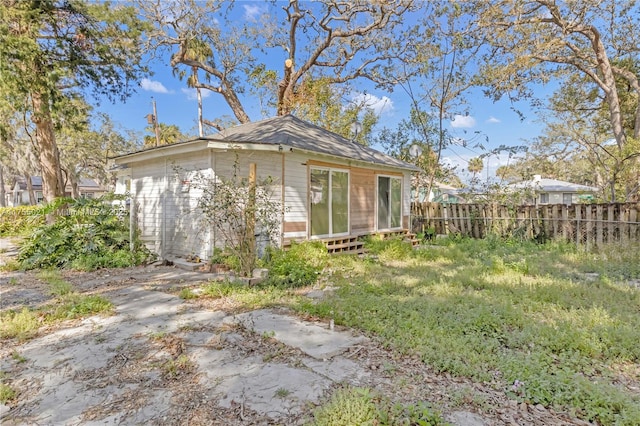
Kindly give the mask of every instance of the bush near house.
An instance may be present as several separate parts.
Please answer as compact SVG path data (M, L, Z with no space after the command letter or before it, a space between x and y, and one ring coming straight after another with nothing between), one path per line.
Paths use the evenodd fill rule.
M53 223L38 226L28 235L18 257L20 264L24 269L45 268L65 268L85 270L92 270L105 267L126 267L140 264L151 258L151 254L140 241L136 240L134 244L134 251L130 250L128 217L116 209L110 202L115 197L92 199L80 199L60 198L44 207L43 213L56 215Z
M269 284L290 287L301 287L313 284L317 281L319 275L328 262L329 255L326 248L323 243L316 241L314 242L309 241L301 243L293 243L289 250L271 249L265 262L265 266L269 269Z

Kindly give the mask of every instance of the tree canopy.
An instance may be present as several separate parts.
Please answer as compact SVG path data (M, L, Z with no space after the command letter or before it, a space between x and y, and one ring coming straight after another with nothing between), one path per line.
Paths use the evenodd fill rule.
M141 60L141 38L146 27L145 23L138 18L136 9L121 3L47 0L40 1L1 0L0 9L0 90L3 94L2 101L16 112L28 116L35 126L35 143L38 153L40 170L43 180L43 196L49 201L64 194L64 183L55 131L62 118L77 113L76 109L69 106L68 100L81 92L96 97L104 96L111 100L124 100L135 88L135 84L146 71Z

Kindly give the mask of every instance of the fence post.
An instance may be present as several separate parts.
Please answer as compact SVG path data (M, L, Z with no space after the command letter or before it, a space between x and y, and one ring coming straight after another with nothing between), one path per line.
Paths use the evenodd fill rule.
M581 243L582 241L581 234L581 221L582 205L577 205L575 209L576 226L575 227L575 242L578 247Z
M135 200L132 196L130 199L129 224L129 231L130 249L131 253L135 251L135 242L136 220L135 214L136 212L135 204Z

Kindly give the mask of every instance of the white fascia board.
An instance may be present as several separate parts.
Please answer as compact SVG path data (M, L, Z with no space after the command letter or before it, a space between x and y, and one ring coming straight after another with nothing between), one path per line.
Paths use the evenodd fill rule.
M207 140L196 140L191 142L160 146L155 148L123 155L112 159L116 165L124 165L131 163L152 160L152 159L165 158L173 155L177 155L205 150L207 147Z
M293 149L283 144L264 144L256 143L238 142L216 141L209 141L207 146L212 149L228 151L238 150L249 151L260 151L283 152L289 152Z
M412 168L395 166L382 163L378 163L365 161L342 156L324 153L320 153L316 151L299 148L293 148L287 147L287 151L292 151L304 152L318 156L339 159L339 160L346 161L350 164L355 164L363 166L367 166L368 169L374 166L380 169L384 169L394 171L402 170L404 172L416 172Z

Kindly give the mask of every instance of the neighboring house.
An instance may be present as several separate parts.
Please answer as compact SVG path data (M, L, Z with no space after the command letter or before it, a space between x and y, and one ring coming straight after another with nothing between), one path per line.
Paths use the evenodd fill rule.
M9 185L4 185L5 206L9 207L13 207L14 206L13 201L13 188Z
M434 181L430 192L427 197L427 183L422 183L418 187L418 180L414 177L412 180L412 184L414 189L412 192L412 199L418 202L457 203L463 203L466 201L458 193L459 189L445 183Z
M410 221L410 176L416 167L292 116L288 115L228 128L216 135L148 149L113 158L118 176L115 193L130 192L137 205L137 218L142 238L151 249L163 257L197 255L205 259L209 258L214 247L223 246L196 208L202 191L190 184L196 173L209 177L231 177L236 164L241 176L248 176L250 164L256 164L258 181L270 177L273 181L273 198L281 204L279 246L294 241L359 236L387 230L402 230L408 228Z
M18 178L12 190L11 203L14 206L30 204L29 194L26 181L24 178ZM81 197L90 198L94 198L104 194L106 190L93 180L86 178L81 178L78 184L78 189ZM37 204L41 203L44 199L43 195L42 180L41 176L32 176L31 181L32 187ZM71 197L72 193L71 187L68 184L65 190L65 196Z
M12 191L13 193L12 201L13 206L26 205L30 204L30 200L26 179L21 177L17 179ZM42 189L42 178L39 176L31 176L30 179L36 203L41 203L44 199Z
M107 192L104 188L92 179L88 178L80 178L78 185L78 189L80 197L89 198L95 198L100 196ZM65 196L72 196L72 191L70 185L65 188Z
M541 175L534 175L533 179L528 181L524 181L508 185L509 188L520 190L529 190L533 192L536 200L531 204L561 204L570 205L592 200L594 196L598 191L598 188L554 179L542 178Z

